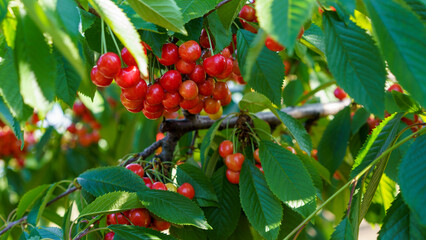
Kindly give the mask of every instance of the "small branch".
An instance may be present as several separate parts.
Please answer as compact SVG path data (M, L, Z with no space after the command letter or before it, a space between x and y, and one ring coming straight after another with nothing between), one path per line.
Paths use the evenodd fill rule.
M90 231L94 226L93 224L92 226L90 226L82 231L79 235L74 238L73 240L79 240L89 233Z
M26 216L22 217L22 218L15 221L9 223L5 228L0 231L0 236L12 228L16 225L20 224L26 221L27 220L27 216Z
M164 145L165 139L166 138L164 138L160 140L155 142L146 148L141 152L137 154L133 157L120 164L122 166L126 166L140 159L145 159L149 156L155 152L155 150Z
M348 204L347 215L349 218L352 202L353 198L355 189L357 184L357 180L356 179L353 183L353 186L351 190L349 202Z
M187 153L189 154L187 155L193 155L194 147L196 139L198 136L198 130L196 130L193 136L189 149Z
M307 224L304 224L298 231L293 239L294 240L296 240L304 228Z
M206 17L215 11L222 6L231 1L232 0L224 0L222 1L216 5L216 7L205 14L204 17Z

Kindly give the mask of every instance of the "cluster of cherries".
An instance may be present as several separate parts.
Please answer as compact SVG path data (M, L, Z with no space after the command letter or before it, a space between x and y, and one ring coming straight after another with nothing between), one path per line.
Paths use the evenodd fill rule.
M72 134L71 143L73 146L77 142L84 147L90 146L92 144L96 144L100 139L99 129L101 128L100 123L96 121L89 109L81 102L77 101L73 106L73 112L76 118L76 120L83 123L83 125L77 125L73 122L69 127L68 125L67 131Z
M131 224L138 226L149 228L158 231L163 231L169 229L172 223L166 221L151 213L147 209L143 208L139 208L126 211L122 213L115 213L107 215L107 225L122 224L128 225ZM142 178L148 188L152 189L170 191L176 192L192 200L195 196L195 191L192 185L188 183L184 183L178 188L172 183L167 183L157 182L152 180L148 177L145 177L145 172L142 166L138 164L133 163L126 166L126 168ZM112 240L114 237L114 232L110 232L105 235L104 240Z

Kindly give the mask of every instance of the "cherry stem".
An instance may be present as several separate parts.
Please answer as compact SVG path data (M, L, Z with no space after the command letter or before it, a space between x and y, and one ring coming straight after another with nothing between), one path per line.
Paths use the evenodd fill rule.
M107 51L106 45L105 30L104 31L105 26L103 25L105 25L103 19L101 21L101 36L102 34L101 39L101 54L105 54Z
M210 46L210 50L212 57L214 55L212 42L211 39L210 35L209 30L210 29L206 28L206 31L208 38Z
M120 53L120 49L117 42L115 38L115 36L110 27L109 25L108 28L108 29L110 33L112 38L118 54L120 58L122 66L123 66L124 62L123 63L122 57Z

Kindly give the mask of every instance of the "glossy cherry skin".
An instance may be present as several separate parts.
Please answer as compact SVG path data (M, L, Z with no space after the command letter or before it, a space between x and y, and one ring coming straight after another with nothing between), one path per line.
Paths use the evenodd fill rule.
M210 44L207 33L205 29L202 29L199 40L200 45L204 48L210 48ZM212 40L213 50L214 48L214 44Z
M183 109L188 110L193 108L197 106L197 105L200 101L199 97L198 96L195 98L187 100L189 99L182 99L180 103L180 107Z
M199 58L201 57L201 49L200 47L196 41L191 40L186 42L181 45L180 46L178 52L179 50L179 56L184 60L188 62L194 62Z
M202 83L204 82L206 78L206 74L203 67L200 65L195 65L193 71L189 74L189 78L198 84Z
M337 87L334 91L334 96L340 100L342 100L346 98L347 96L347 95L344 91L344 90L339 87Z
M241 75L240 69L238 63L239 62L235 59L233 63L233 73L238 74L236 75Z
M82 115L87 111L88 111L87 107L81 102L77 101L79 102L75 102L73 106L73 112L78 116Z
M157 119L161 117L163 115L163 111L155 112L149 112L144 109L142 111L145 117L151 120Z
M122 89L122 93L125 98L129 100L141 100L145 99L147 92L147 88L148 88L146 83L144 80L140 79L139 83L136 84L136 86L129 88L124 88Z
M199 91L200 94L204 96L210 96L212 95L215 88L215 82L213 78L208 78L207 80L202 83L198 85Z
M226 58L231 58L231 51L229 47L225 47L222 51L221 54L223 56Z
M240 173L241 172L235 172L229 169L227 169L226 174L226 176L229 182L233 184L237 184L239 183Z
M226 59L221 54L217 54L210 57L207 57L203 62L203 66L205 70L205 72L211 76L215 77L222 73L225 69L227 64L226 63Z
M179 59L175 66L178 71L183 74L189 74L194 70L196 63L194 62L188 62L182 59Z
M139 109L142 107L143 107L143 100L128 100L128 99L124 97L123 92L120 96L120 97L121 102L125 108L134 110Z
M200 113L203 109L204 105L203 101L199 101L196 106L190 109L188 109L188 112L192 114L196 114Z
M133 56L128 50L126 47L122 47L124 48L121 51L121 55L122 59L127 66L137 66L137 62L135 60ZM146 53L146 48L145 51Z
M121 69L119 73L117 75L115 79L116 83L122 88L130 88L135 86L139 83L140 79L140 74L139 69L135 66L129 66L129 67Z
M221 106L225 106L231 103L232 99L232 95L230 91L228 91L228 95L223 99L220 100Z
M264 174L264 172L263 167L259 164L254 165Z
M114 237L115 233L113 232L109 232L104 236L104 240L114 240Z
M218 112L221 106L220 101L212 98L207 98L204 102L204 111L209 114L214 114Z
M392 85L386 90L390 92L394 90L395 91L402 93L403 93L403 91L402 87L398 84L394 84Z
M253 22L256 18L256 13L255 9L248 5L244 5L239 14L239 17L251 22L252 20Z
M121 61L118 55L114 53L110 52L108 52L104 54L97 60L98 71L107 78L114 78L119 72L121 68Z
M259 155L259 149L258 148L253 152L253 156L256 162L261 163Z
M162 46L162 51L161 58L157 58L161 64L165 66L169 66L175 64L179 59L178 47L175 44L171 43L167 43Z
M110 85L112 83L113 79L114 78L107 78L98 71L98 67L96 65L92 68L91 73L91 79L94 84L99 87L106 87Z
M226 156L225 160L225 164L228 168L229 169L236 172L241 170L244 159L245 159L243 154L239 153L234 153L236 154L233 154Z
M149 177L142 177L143 180L146 186L151 189L153 184L151 180L150 181Z
M167 188L164 183L160 182L155 182L152 187L152 189L161 190L167 190Z
M195 191L192 185L188 183L183 183L177 190L178 193L190 199L193 199L195 195Z
M158 231L163 231L169 229L171 227L171 223L168 222L164 220L156 219L154 217L154 221L153 224Z
M228 140L224 140L219 146L219 153L222 158L226 158L229 155L233 154L233 144L232 142Z
M269 50L277 52L275 51L281 51L285 49L286 48L279 43L270 37L268 36L265 41L265 45Z
M186 80L188 81L184 81L179 87L179 92L182 97L187 100L190 100L196 98L198 95L198 88L197 84L194 81L190 80Z
M227 97L229 90L228 86L226 82L218 82L215 84L215 88L213 92L213 98L217 99L218 100L225 99Z
M156 83L154 84L149 86L147 90L146 100L149 104L154 105L161 104L164 96L164 90L160 84Z
M208 114L209 118L213 120L217 120L221 118L223 113L223 109L221 106L219 110L217 113L213 114Z
M133 209L129 211L129 219L134 225L143 227L147 227L149 226L151 222L151 218L150 214L148 210L144 208L139 208L137 209Z
M119 224L126 225L130 223L128 221L123 214L119 213L114 213L107 216L108 220L111 225Z
M233 60L231 58L227 58L226 61L226 66L224 70L221 74L217 75L217 78L221 79L225 79L229 77L233 70Z
M257 29L246 21L241 19L239 19L244 29L253 33L257 33L258 31Z
M168 70L160 79L160 83L163 89L167 90L169 92L177 92L182 82L182 77L180 73L178 71L174 70Z
M162 104L160 104L152 105L150 104L146 101L143 102L143 106L145 110L145 111L153 113L159 112L163 111L163 107L164 108Z
M181 97L179 93L178 92L174 92L170 93L171 92L166 92L164 96L164 98L162 102L163 106L168 109L171 109L176 107L179 106L180 100L181 102Z
M130 164L125 167L130 170L142 178L144 175L144 170L142 166L138 164L134 163Z
M285 70L285 76L288 76L290 72L291 68L291 62L288 60L284 60L283 62Z

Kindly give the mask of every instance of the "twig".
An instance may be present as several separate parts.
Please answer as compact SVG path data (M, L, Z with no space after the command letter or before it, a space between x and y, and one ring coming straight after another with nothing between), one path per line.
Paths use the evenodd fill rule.
M357 180L356 179L353 183L353 186L351 190L349 202L348 204L347 215L349 217L350 212L353 198L355 189L357 184Z
M92 226L90 226L82 231L79 235L74 238L73 240L79 240L89 233L90 231L94 226L93 224Z
M192 139L189 149L187 153L189 154L187 155L193 155L193 152L196 139L198 136L198 130L195 130L195 132Z
M155 142L146 148L141 152L137 154L133 157L120 164L122 166L126 166L140 159L145 159L149 156L155 152L155 150L164 145L165 139L166 138L164 138L160 140Z
M307 224L304 224L298 231L293 239L294 240L296 240L304 228Z

